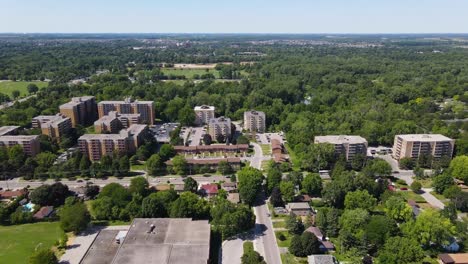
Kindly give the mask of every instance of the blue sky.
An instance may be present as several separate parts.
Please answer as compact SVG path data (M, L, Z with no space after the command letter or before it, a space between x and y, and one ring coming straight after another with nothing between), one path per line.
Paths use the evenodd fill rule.
M15 32L110 33L468 33L468 1L464 0L284 0L142 0L17 0L0 0L0 32Z

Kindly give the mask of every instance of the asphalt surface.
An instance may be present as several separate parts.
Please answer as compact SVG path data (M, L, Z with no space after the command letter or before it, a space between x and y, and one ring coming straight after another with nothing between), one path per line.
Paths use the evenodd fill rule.
M0 110L11 107L12 106L17 102L23 102L29 100L31 98L36 96L37 95L32 95L30 96L24 97L24 98L9 102L5 103L0 105Z

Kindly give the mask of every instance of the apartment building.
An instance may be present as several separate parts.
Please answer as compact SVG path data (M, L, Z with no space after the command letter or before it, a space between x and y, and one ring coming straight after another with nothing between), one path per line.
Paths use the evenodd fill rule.
M109 114L109 112L115 111L120 114L140 114L139 119L140 117L141 122L149 125L153 125L155 117L154 110L154 101L142 101L134 100L129 97L122 101L102 101L98 103L98 110L99 118Z
M35 135L2 135L4 136L0 136L0 147L8 147L6 148L12 147L16 145L21 145L25 154L29 156L33 156L37 155L40 151L40 147L39 136Z
M208 126L209 133L213 140L215 140L221 135L225 137L225 138L229 138L231 135L231 122L230 118L222 117L218 117L220 118L213 118L209 120L209 128Z
M258 111L253 110L245 112L244 113L244 129L251 132L258 132L262 133L265 132L265 114L266 113Z
M147 126L134 124L127 129L122 130L117 134L85 134L78 139L78 147L83 154L87 155L90 160L95 161L99 161L103 155L111 155L115 152L126 154L131 154L135 153L138 147L143 143L143 139Z
M337 156L344 155L347 161L351 161L355 155L360 154L366 156L368 143L367 140L362 137L358 136L340 135L331 135L327 136L316 136L313 142L317 144L322 143L327 143L335 145L335 153Z
M454 148L455 140L447 137L440 134L408 134L404 135L396 135L394 140L393 151L393 157L398 160L406 157L415 159L424 154L433 156L435 158L439 158L445 156L452 157Z
M71 118L58 114L56 115L45 115L37 116L32 119L32 127L41 129L42 134L46 135L54 139L60 140L60 137L69 132L72 127L72 123Z
M90 124L97 119L97 107L95 99L93 96L85 96L81 97L75 97L71 99L71 101L60 106L60 113L65 116L70 118L72 123L72 127L76 127L78 125L85 125Z
M95 133L116 133L122 129L128 128L134 124L141 124L142 122L140 118L140 114L121 114L115 111L111 111L106 115L100 118L94 122Z
M7 135L16 135L18 132L19 126L3 126L1 127L0 128L0 136Z
M194 111L196 116L195 123L197 125L201 125L208 124L212 118L215 118L215 107L213 106L201 105L203 106L195 106Z

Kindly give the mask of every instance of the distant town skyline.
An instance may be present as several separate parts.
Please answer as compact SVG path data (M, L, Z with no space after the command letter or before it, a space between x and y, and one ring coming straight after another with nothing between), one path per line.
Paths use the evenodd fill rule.
M259 0L217 1L213 0L193 1L185 0L161 1L137 0L133 1L113 0L102 0L98 1L82 0L61 1L57 0L0 0L2 11L0 18L0 32L5 33L357 33L467 33L468 16L465 15L468 8L468 1L454 0L429 0L425 1L405 0L355 0L351 1L339 0L291 0L287 1L269 0Z

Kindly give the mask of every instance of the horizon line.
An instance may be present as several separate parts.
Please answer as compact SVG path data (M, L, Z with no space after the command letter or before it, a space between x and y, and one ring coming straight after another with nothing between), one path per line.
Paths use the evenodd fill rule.
M468 32L385 32L320 32L292 32L288 33L284 32L0 32L0 35L9 34L21 35L32 34L148 34L171 35L180 34L184 35L195 34L224 35L288 35L328 35L332 34L337 35L432 35L441 35L445 34L454 35L461 35L468 34Z

